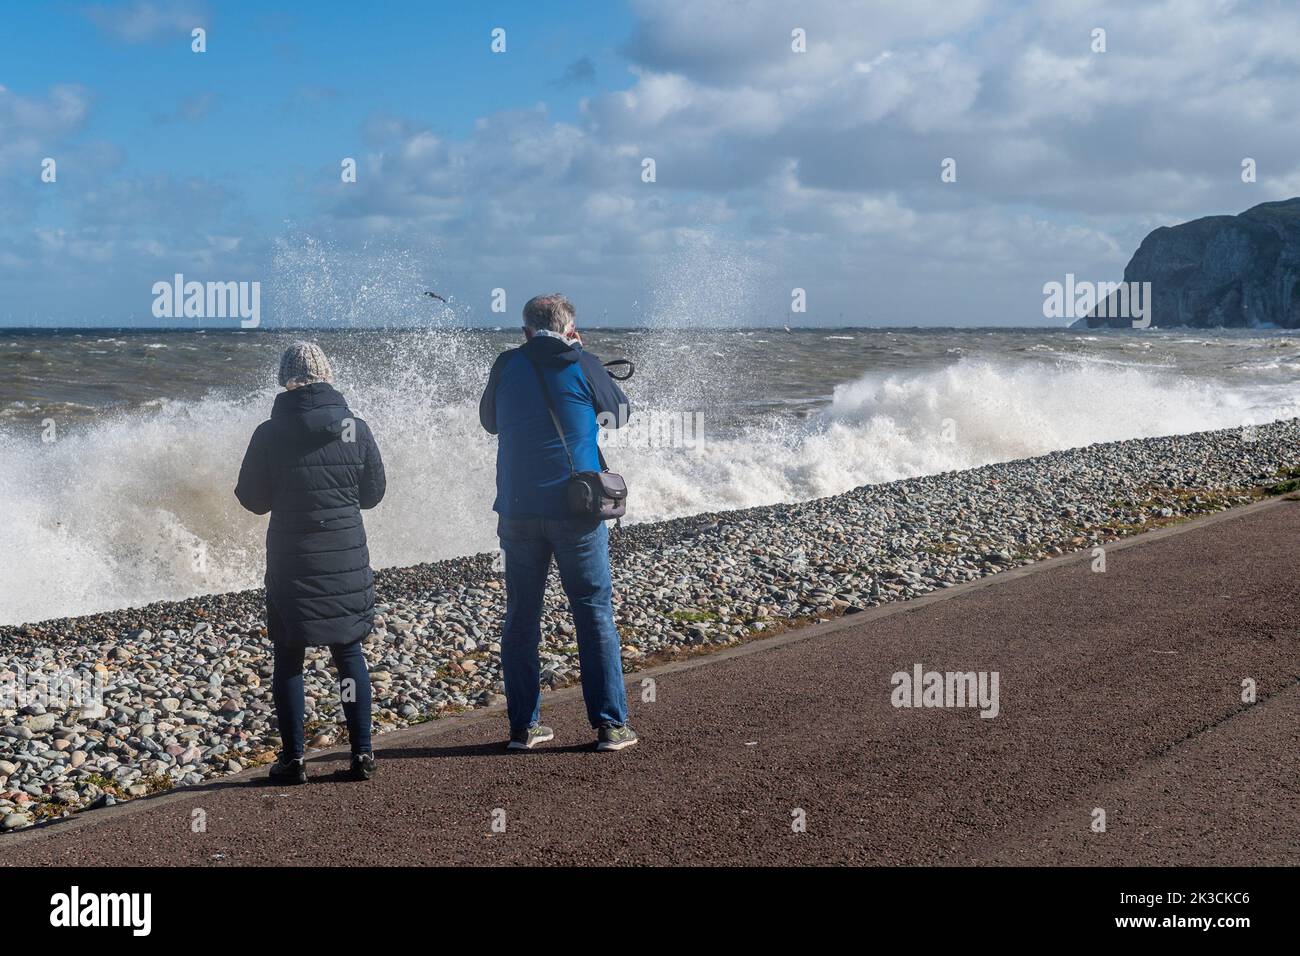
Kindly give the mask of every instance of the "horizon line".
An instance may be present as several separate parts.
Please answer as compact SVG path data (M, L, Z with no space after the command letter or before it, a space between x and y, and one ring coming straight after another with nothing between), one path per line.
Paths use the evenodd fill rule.
M247 329L235 327L76 325L0 325L0 332L69 332L188 333L249 334L292 332L296 331L329 332L381 331L385 332L448 331L494 332L518 331L519 325L327 325L263 326ZM1130 331L1105 327L1074 329L1066 325L794 325L773 324L769 325L706 325L683 327L639 325L582 325L582 331L639 332L747 331L822 331L845 330L875 331L974 330L1079 331ZM1164 330L1193 328L1188 326L1171 326ZM1252 329L1243 327L1247 331L1269 331L1269 328ZM1226 328L1220 326L1199 329L1203 331ZM1160 326L1132 331L1161 330Z

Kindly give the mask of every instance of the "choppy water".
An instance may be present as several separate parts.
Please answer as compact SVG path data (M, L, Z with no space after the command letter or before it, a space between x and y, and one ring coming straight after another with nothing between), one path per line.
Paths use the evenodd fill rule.
M632 517L644 520L824 496L869 483L1017 458L1095 442L1251 424L1300 415L1300 336L1281 332L997 330L726 330L592 331L587 346L605 358L630 357L638 369L627 389L635 405L668 428L686 418L689 440L667 448L653 435L608 449L613 467L627 476L633 490ZM0 331L0 624L259 585L265 520L240 511L231 490L251 430L270 412L278 353L301 333L262 331L96 331L84 332ZM493 440L477 426L477 401L491 361L518 333L445 329L312 333L334 360L341 389L373 427L389 465L390 495L366 520L376 566L404 565L493 548Z

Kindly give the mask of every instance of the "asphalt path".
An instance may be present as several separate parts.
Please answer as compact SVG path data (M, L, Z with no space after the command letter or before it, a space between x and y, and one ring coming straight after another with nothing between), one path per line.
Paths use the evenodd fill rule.
M1092 554L1073 555L716 654L628 675L631 721L642 742L620 753L595 753L576 688L546 695L542 719L556 729L556 741L527 754L504 751L505 717L499 710L436 721L376 738L379 774L367 784L346 781L347 753L313 754L306 787L268 787L263 769L0 837L0 864L132 865L393 864L1300 864L1300 596L1300 504L1273 500L1108 546L1105 572L1094 571ZM897 673L913 674L931 672L985 675L986 706L898 706Z

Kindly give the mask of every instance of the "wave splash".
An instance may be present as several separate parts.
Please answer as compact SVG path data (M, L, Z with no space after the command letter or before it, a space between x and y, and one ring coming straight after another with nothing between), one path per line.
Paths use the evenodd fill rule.
M815 498L874 483L1019 458L1092 443L1238 426L1300 415L1294 397L1156 370L1098 364L1047 365L963 358L941 369L865 376L837 387L829 404L807 419L768 414L715 435L706 410L702 440L693 448L611 447L612 466L630 480L633 518L641 521ZM44 446L25 433L0 430L0 492L6 505L0 560L0 623L17 623L257 586L262 574L265 519L244 513L232 496L237 470L251 432L269 411L274 389L235 398L216 395L123 414ZM496 442L477 425L477 392L488 371L480 355L457 354L454 347L432 369L387 362L383 373L353 369L339 387L376 432L389 471L389 496L365 518L376 567L405 565L494 549L493 482ZM660 391L652 379L632 383L652 399L694 413L691 389Z

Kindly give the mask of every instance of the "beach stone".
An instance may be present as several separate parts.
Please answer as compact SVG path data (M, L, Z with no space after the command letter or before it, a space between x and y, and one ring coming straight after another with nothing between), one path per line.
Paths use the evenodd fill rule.
M45 713L30 717L25 722L26 728L34 733L40 733L52 730L56 724L57 720L54 714Z
M6 814L0 822L0 828L7 830L19 829L28 826L32 823L31 817L24 813L16 812Z
M1244 502L1251 495L1225 492L1273 478L1281 467L1300 467L1300 423L1284 422L1258 427L1258 440L1243 444L1237 430L1091 446L1034 458L862 487L826 499L624 527L613 564L615 609L626 667L691 648L712 649L812 617L828 617L993 574L1048 554L1083 549L1117 537L1111 530ZM277 745L269 687L273 648L264 630L262 598L251 593L203 597L129 614L74 618L29 630L0 627L6 665L21 661L31 668L94 666L111 677L100 709L89 704L55 721L54 730L33 732L26 724L44 711L0 712L0 754L13 768L3 783L15 797L1 811L44 798L32 794L62 793L71 779L85 802L102 796L83 784L92 770L126 787L163 772L178 785L193 785L249 765L251 756ZM505 594L493 585L490 555L378 571L380 596L374 634L365 642L377 731L450 709L502 702L499 638ZM550 687L568 683L578 674L571 616L559 582L552 576L543 603L543 679ZM338 718L338 683L327 653L313 649L305 672L306 712L330 725ZM118 638L141 612L150 616L147 642ZM333 746L336 736L316 730L310 746ZM87 651L112 665L86 664ZM210 616L214 625L193 625L194 616ZM82 729L57 730L75 719ZM132 657L111 658L116 646Z

